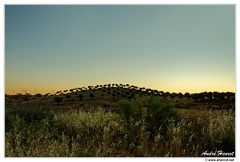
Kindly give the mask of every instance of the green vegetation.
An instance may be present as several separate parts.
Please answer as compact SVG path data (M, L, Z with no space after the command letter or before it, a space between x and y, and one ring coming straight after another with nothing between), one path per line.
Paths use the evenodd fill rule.
M235 93L229 92L205 92L192 94L188 93L173 93L160 91L142 87L143 88L127 84L106 84L101 85L76 88L68 90L58 91L54 94L48 93L44 95L38 94L34 95L28 94L5 95L5 156L8 157L79 157L87 156L96 157L108 156L115 157L138 156L151 157L155 156L160 157L170 156L185 157L200 157L203 152L221 150L225 152L235 152Z
M169 126L178 124L179 121L180 123L180 115L176 109L174 109L174 105L172 104L161 104L161 102L156 98L152 97L148 97L147 100L147 108L146 125L146 129L149 133L150 131L150 139L159 133L162 135L166 136L167 131Z
M99 108L92 112L88 112L77 110L72 110L60 112L56 112L46 107L41 107L35 108L30 106L20 107L6 107L5 114L5 157L12 157L81 157L85 156L96 157L106 157L145 156L150 157L155 156L160 157L169 156L188 157L199 157L205 150L222 150L225 152L235 152L235 128L234 113L232 110L208 112L206 116L200 116L196 110L189 112L189 117L185 111L186 117L180 117L180 113L175 109L173 104L162 104L156 97L147 97L145 100L147 107L143 107L140 98L133 100L122 100L118 102L119 113L112 112Z
M141 121L142 119L142 107L140 102L139 101L135 101L131 102L127 100L120 100L118 103L118 108L119 106L120 113L123 119L128 123L130 123L131 119L133 119L133 122Z

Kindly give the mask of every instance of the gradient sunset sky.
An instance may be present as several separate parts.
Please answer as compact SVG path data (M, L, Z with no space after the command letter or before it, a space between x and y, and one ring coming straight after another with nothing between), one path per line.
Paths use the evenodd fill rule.
M71 88L112 83L127 84L170 92L190 92L217 91L224 92L228 91L235 92L235 5L114 5L44 5L5 5L5 93L10 94L27 92L34 93L50 93Z

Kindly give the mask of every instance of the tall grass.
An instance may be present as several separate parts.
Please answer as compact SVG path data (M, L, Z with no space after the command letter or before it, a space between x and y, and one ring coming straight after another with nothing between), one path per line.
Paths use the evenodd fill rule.
M6 120L5 126L6 130L5 135L5 157L81 157L85 156L96 157L131 157L129 156L139 157L143 156L147 157L151 157L155 156L160 157L170 156L185 157L199 157L204 151L210 151L221 150L225 152L235 152L235 124L234 113L231 111L218 112L220 111L209 112L208 116L198 116L197 113L195 118L191 118L183 117L178 123L169 122L165 130L164 136L161 132L162 127L160 126L151 137L147 130L145 120L135 120L129 117L129 122L131 122L131 128L127 128L125 119L119 114L111 112L107 112L101 108L93 112L86 112L74 110L63 112L53 112L47 109L34 109L30 107L26 108L11 109L7 107L5 116Z

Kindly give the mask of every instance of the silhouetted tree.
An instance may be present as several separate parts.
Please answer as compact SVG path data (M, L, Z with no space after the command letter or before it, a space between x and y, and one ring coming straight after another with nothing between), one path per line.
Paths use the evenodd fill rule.
M24 95L23 98L23 100L28 102L30 97L28 95Z
M69 101L71 99L71 95L68 95L67 93L66 97Z
M189 99L191 97L190 93L187 92L183 95Z
M235 98L235 93L231 92L226 92L226 97L229 102L232 98Z
M78 97L81 101L82 100L84 96L81 94L79 94Z
M119 95L122 93L119 91L116 92L118 96Z
M154 95L158 95L159 94L158 90L155 90L153 91Z
M131 100L132 98L132 96L130 94L127 98L129 99L127 100Z
M208 92L206 95L206 96L209 101L211 101L213 96L212 92Z
M88 89L91 90L92 90L92 86L88 86Z
M204 99L204 93L198 93L197 97L199 98L197 99L203 101Z
M159 91L160 96L164 96L164 92L163 91Z
M170 96L172 99L173 100L177 95L174 91Z
M219 92L215 92L217 91L213 92L214 101L215 99L216 101L219 97Z
M39 93L38 93L34 96L39 97L43 96Z
M234 95L230 96L230 101L231 103L235 103L235 92Z
M90 93L90 97L93 99L95 97L94 94Z
M121 95L124 99L126 96L123 92Z
M181 100L183 98L183 94L180 92L179 94L178 92L178 96Z
M192 94L191 93L191 98L196 101L198 100L198 94L196 93Z
M165 94L165 98L166 97L170 96L170 92L166 92Z
M116 93L112 93L112 95L113 99L114 99L116 95L114 94Z
M227 95L223 92L221 93L219 93L219 97L218 97L220 101L224 101L226 96Z

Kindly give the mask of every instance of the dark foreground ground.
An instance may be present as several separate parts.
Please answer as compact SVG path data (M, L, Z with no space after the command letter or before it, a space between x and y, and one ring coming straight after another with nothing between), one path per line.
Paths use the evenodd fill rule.
M170 94L162 92L151 91L146 92L138 89L113 87L111 88L91 89L64 93L59 92L54 95L29 95L6 95L5 100L5 157L77 157L81 156L100 157L127 157L131 156L138 157L164 157L168 156L173 157L192 157L215 156L226 156L231 157L235 156L235 102L232 93L228 96L222 97L221 93L210 96L192 95ZM57 103L55 97L63 98L61 102Z

